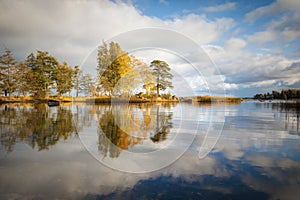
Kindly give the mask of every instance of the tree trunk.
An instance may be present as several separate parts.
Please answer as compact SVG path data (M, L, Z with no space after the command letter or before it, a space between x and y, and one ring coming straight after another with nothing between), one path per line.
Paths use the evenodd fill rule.
M78 87L76 90L76 97L78 97Z

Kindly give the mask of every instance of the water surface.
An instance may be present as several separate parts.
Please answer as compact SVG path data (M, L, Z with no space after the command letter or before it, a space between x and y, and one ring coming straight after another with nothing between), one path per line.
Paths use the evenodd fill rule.
M43 104L18 104L0 105L0 138L1 142L0 167L0 199L194 199L300 199L300 151L299 108L275 102L259 102L249 101L241 104L225 105L165 104L101 105L69 104L50 108ZM199 160L199 151L201 146L214 144L216 140L216 145L212 146L210 153ZM110 167L132 172L148 168L148 173L126 173ZM151 155L149 160L134 155ZM169 151L160 151L165 148Z

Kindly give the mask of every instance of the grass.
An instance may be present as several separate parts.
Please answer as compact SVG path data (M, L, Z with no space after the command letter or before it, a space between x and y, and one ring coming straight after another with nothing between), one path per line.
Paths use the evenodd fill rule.
M27 96L20 96L6 97L0 96L0 103L16 103L20 102L29 103L35 103L37 102L44 103L51 99L52 100L57 100L61 102L71 102L94 103L98 104L105 103L134 103L157 102L179 102L177 98L173 99L167 99L159 97L158 98L154 97L150 98L140 98L135 96L129 97L131 98L119 97L102 96L84 97L79 97L63 96L59 97L55 96L50 96L46 98L38 98ZM192 97L184 100L191 100L187 102L193 102L191 101L202 103L239 103L243 100L241 98L231 97L225 97L199 96L195 96L197 97Z
M43 98L34 97L30 96L15 96L7 97L1 96L0 99L0 103L19 103L17 102L31 103L42 102L40 103L47 102L49 100L55 100L63 102L70 102L72 101L72 97L70 96L63 96L59 97L55 96L51 96Z
M215 97L207 96L198 96L197 98L198 102L207 102L220 103L218 102L222 103L226 102L227 103L240 103L242 100L242 98L232 97L223 97L213 96Z
M224 97L214 96L210 96L206 95L208 96L197 96L188 98L184 98L183 101L187 102L191 102L206 103L240 103L242 100L242 98L232 97Z
M121 97L115 97L117 98L107 96L103 96L101 97L90 97L86 99L86 102L89 103L94 103L98 104L103 103L142 103L149 102L150 100L134 97L127 98Z

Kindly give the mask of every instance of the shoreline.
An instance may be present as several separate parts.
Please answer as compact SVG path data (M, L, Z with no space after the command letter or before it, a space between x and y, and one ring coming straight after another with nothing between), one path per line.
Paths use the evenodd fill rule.
M98 104L119 103L150 103L155 102L176 103L181 102L177 99L163 99L159 98L155 99L146 99L131 97L133 98L122 98L116 97L118 98L106 97L52 97L42 98L22 97L0 97L0 104L21 103L48 103L48 101L57 101L63 103L79 103L94 104Z
M210 104L217 103L240 103L244 101L259 101L258 99L250 98L229 97L207 96L202 96L182 97L170 99L163 99L159 97L157 98L144 98L132 97L128 98L120 97L111 97L107 96L95 97L69 97L71 96L57 97L36 98L25 96L20 97L0 97L0 104L21 103L46 103L50 100L58 101L62 103L76 103L97 104L120 103L178 103L212 103ZM292 99L288 100L278 99L269 99L261 102L294 101L300 101L300 99Z

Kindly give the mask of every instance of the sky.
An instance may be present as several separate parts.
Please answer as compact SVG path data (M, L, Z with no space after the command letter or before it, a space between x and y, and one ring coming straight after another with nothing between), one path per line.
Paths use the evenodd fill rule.
M161 59L167 61L175 74L174 90L179 96L192 94L201 95L206 93L217 94L224 94L230 96L251 97L257 93L262 93L285 88L300 88L300 0L293 0L229 1L214 0L210 1L194 0L179 1L163 0L148 0L114 1L102 0L98 1L90 0L39 1L31 0L26 1L18 0L0 0L0 49L1 55L7 47L12 50L16 59L20 61L25 59L32 52L39 50L47 51L61 62L65 61L72 66L79 65L84 71L95 74L95 57L91 56L102 42L116 39L124 49L149 64L152 59ZM191 45L190 51L185 52L180 48L182 40ZM132 47L141 49L136 51ZM199 47L196 51L195 44ZM93 59L94 63L88 60Z

